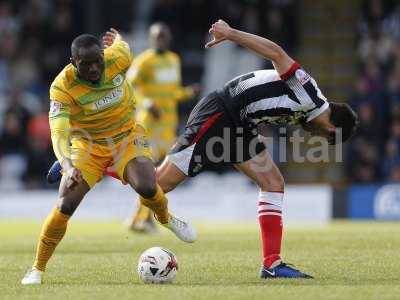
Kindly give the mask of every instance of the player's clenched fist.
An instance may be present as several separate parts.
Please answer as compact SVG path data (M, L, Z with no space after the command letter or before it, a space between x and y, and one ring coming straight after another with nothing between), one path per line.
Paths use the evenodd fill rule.
M119 35L119 33L116 29L112 28L110 30L105 33L102 39L103 43L103 47L106 48L112 45L115 40Z
M229 35L231 34L232 28L224 21L220 19L212 25L210 29L209 28L209 33L213 36L213 40L207 43L205 47L208 48L212 47L217 44L225 40L229 39Z

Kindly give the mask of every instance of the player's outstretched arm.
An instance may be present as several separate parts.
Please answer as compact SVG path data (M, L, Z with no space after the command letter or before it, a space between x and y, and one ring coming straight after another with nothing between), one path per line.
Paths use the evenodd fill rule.
M209 31L213 38L214 39L206 44L206 48L212 47L226 40L229 40L236 43L241 46L247 48L272 61L276 70L279 74L283 74L287 72L295 61L277 44L265 38L252 34L235 29L231 27L223 20L219 20L212 25Z

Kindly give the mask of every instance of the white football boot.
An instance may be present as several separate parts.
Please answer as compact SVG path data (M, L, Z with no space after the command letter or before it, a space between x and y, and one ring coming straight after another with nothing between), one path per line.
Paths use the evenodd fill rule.
M192 243L196 240L197 236L196 232L193 226L188 222L184 220L170 214L169 216L168 223L164 224L160 224L170 230L181 240L188 243Z
M24 285L38 285L42 283L42 278L43 272L38 270L37 269L33 267L31 270L29 270L21 281L21 284Z

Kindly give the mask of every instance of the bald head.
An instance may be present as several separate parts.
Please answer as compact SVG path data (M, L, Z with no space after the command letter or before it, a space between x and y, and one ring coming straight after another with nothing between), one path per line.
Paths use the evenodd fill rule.
M159 23L155 23L150 26L149 35L150 46L157 51L163 52L169 50L172 37L170 29L165 23L157 22Z

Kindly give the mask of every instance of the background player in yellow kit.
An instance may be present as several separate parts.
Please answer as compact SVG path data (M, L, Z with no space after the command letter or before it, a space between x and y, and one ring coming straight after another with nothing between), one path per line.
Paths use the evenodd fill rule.
M50 86L50 107L49 118L54 152L64 171L60 185L58 203L43 224L37 248L35 261L32 268L21 281L22 284L40 284L48 261L66 232L68 221L85 195L103 176L104 171L111 167L124 184L129 183L140 196L142 202L153 210L159 222L172 231L181 239L187 242L194 242L195 234L190 224L170 215L167 208L167 200L162 190L156 183L154 167L145 131L134 122L135 103L132 86L125 78L126 73L132 62L132 56L128 44L122 40L117 31L113 29L103 37L103 44L108 47L103 51L102 42L94 36L86 34L76 37L71 46L71 63L64 68Z
M172 37L169 27L163 23L154 23L149 30L149 38L150 48L138 56L133 62L131 70L128 73L128 79L132 84L134 88L137 101L137 122L145 127L152 147L153 158L155 162L162 161L176 140L176 135L178 123L178 102L188 100L199 94L199 85L195 84L187 87L183 87L181 81L181 65L179 56L170 50L170 46ZM148 232L154 230L155 226L151 212L149 208L139 203L139 208L134 214L131 221L130 228L135 231Z

